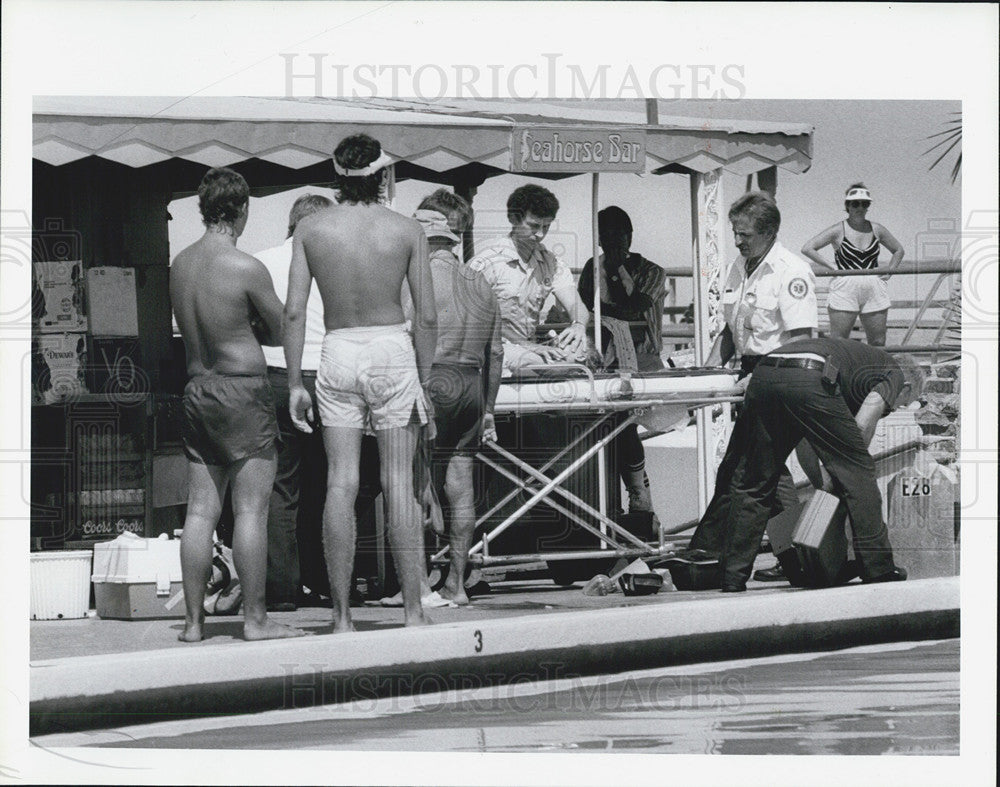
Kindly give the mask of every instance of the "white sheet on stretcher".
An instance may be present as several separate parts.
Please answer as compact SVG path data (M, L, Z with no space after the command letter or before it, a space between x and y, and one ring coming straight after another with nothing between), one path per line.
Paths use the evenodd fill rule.
M633 400L647 400L680 398L699 399L732 392L737 375L726 371L720 373L639 377L634 376L626 382L618 376L597 378L594 382L594 390L598 402ZM580 376L569 379L540 378L523 381L503 380L500 386L496 406L509 409L518 405L558 404L575 402L586 403L591 401L591 381ZM632 392L630 397L625 394L629 385Z

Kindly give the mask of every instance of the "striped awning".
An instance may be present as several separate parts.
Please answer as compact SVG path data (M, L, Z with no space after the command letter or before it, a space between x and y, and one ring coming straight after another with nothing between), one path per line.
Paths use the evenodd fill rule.
M473 101L447 100L433 102L392 99L326 99L242 97L35 97L33 111L33 157L57 167L92 155L136 168L176 158L214 167L255 159L296 170L328 161L337 142L346 135L364 132L376 137L390 157L442 174L474 164L510 171L513 129L526 123L611 128L644 124L641 114L610 108L590 109L550 102ZM646 171L709 171L723 168L742 175L775 166L798 173L809 169L812 152L812 128L807 125L670 117L646 128Z

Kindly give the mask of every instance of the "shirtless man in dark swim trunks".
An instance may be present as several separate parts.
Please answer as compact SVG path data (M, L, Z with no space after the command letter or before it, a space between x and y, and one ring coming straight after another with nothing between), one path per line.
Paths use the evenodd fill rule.
M353 630L349 602L356 533L354 506L359 486L359 462L362 436L366 427L375 430L381 462L381 479L388 506L388 530L403 597L405 626L425 625L420 585L423 572L421 505L414 489L413 467L420 427L431 419L424 389L435 351L437 319L425 237L418 223L378 204L390 160L377 141L363 134L343 139L334 153L338 204L302 219L295 230L284 326L291 418L300 430L312 431L305 416L313 401L302 384L301 367L306 303L311 281L314 277L324 306L325 337L316 382L316 396L329 463L326 502L323 515L324 549L330 577L334 633ZM415 311L411 336L405 324L400 295L404 280L408 283Z
M189 467L189 496L181 546L182 573L186 615L181 641L194 642L203 639L205 592L211 569L212 540L227 486L231 484L235 523L233 553L243 593L245 639L252 640L301 636L304 632L267 619L265 597L268 501L276 469L275 441L278 435L273 392L267 379L265 361L253 322L262 321L272 342L280 339L281 306L266 268L255 258L236 249L236 242L246 225L250 191L243 177L230 169L210 169L199 186L199 205L207 232L173 260L170 275L170 297L185 346L189 380L184 393L184 441Z
M450 569L439 595L462 606L470 603L465 587L465 569L475 526L475 496L474 457L482 440L497 440L493 411L500 383L503 358L500 309L492 288L483 276L463 265L452 250L460 241L458 235L471 224L472 208L461 198L442 188L422 200L415 215L427 236L438 317L438 340L427 391L432 400L437 434L432 455L432 477L436 489L445 493L448 517Z

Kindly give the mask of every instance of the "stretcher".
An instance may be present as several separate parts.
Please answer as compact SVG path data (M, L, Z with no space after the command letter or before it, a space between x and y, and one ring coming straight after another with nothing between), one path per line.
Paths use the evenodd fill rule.
M479 507L475 539L469 554L469 564L484 567L630 557L654 557L673 549L688 536L666 536L662 530L638 535L609 513L615 502L618 479L608 468L605 450L629 425L638 424L660 432L689 421L691 409L741 400L733 371L716 368L690 368L638 374L595 373L581 364L556 364L534 368L535 375L506 378L501 384L495 407L500 442L487 442L476 458L507 486L503 493ZM559 523L556 534L531 533L532 549L510 549L511 530L538 529L540 507ZM526 431L541 418L559 426L564 439L546 443L544 435L526 439ZM448 548L444 547L431 557L437 563L445 562Z

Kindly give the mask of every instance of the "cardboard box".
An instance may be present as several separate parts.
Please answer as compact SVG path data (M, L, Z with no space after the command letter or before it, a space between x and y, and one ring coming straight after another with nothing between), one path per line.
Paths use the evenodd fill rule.
M57 334L41 334L34 337L32 344L32 404L55 404L73 399L80 394L88 392L85 375L87 366L87 338L85 333L61 333Z
M34 262L34 279L37 295L32 298L37 301L37 311L33 308L37 328L40 333L60 333L76 331L86 331L88 327L87 316L84 299L84 278L82 261Z
M125 396L148 393L150 389L150 380L142 365L141 347L138 338L91 338L89 357L87 384L93 393L105 393L115 396Z
M162 618L179 618L184 616L184 610L179 540L162 538L154 539L141 538L131 533L125 533L112 541L95 544L92 580L94 584L96 608L99 617L117 619Z
M95 267L87 270L86 276L90 326L90 333L96 337L138 336L138 328L135 272L133 268L115 267Z

